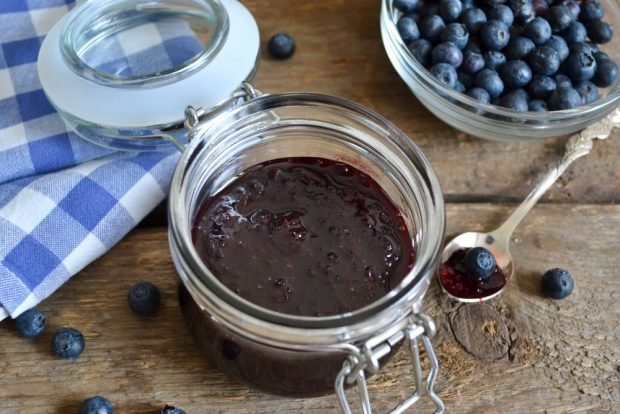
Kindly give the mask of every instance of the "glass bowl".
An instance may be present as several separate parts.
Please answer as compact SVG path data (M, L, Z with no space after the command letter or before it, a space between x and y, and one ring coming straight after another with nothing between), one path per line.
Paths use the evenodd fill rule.
M400 76L424 106L442 121L453 127L473 136L502 141L533 141L572 133L582 129L606 116L620 104L620 80L610 87L600 90L601 98L595 102L572 109L542 113L516 111L489 104L483 104L442 84L415 59L399 35L396 24L402 13L393 6L393 0L382 0L381 19L381 34L385 49L391 62ZM604 20L617 28L613 40L600 48L620 65L620 3L616 0L600 0L606 10Z

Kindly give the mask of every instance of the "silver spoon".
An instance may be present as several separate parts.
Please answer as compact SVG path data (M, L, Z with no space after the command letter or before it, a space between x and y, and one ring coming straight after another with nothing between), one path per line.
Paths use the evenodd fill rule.
M614 128L620 126L620 108L616 108L610 115L569 138L563 158L559 163L547 172L536 186L522 203L498 229L487 233L470 232L462 234L456 237L446 245L442 254L441 262L445 264L455 251L477 247L484 247L492 253L498 266L504 274L503 285L496 283L495 289L489 289L487 293L481 292L479 297L460 297L449 285L445 286L440 275L439 281L445 293L453 299L462 302L480 302L488 300L500 294L511 281L514 273L514 262L509 250L509 241L514 230L541 197L565 171L573 161L588 154L593 146L593 139L607 139Z

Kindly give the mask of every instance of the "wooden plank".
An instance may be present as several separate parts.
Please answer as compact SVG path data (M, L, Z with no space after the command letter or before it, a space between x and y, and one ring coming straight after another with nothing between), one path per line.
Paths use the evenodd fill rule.
M358 102L375 110L392 121L407 133L424 151L437 171L448 199L452 201L514 201L522 199L530 190L535 179L561 157L565 139L561 138L535 143L511 143L491 142L469 137L445 125L423 107L400 78L389 62L380 37L379 26L380 2L376 0L301 2L278 0L247 0L243 3L253 12L260 27L264 51L255 85L265 92L309 91L335 95ZM578 161L558 184L545 196L545 200L561 202L620 202L620 132L616 132L612 140L599 143L587 159ZM284 61L270 60L265 46L269 37L279 31L289 32L297 40L297 51L291 59Z
M282 399L255 392L234 382L207 364L192 341L180 315L175 295L177 278L168 249L165 228L135 231L111 251L69 282L39 307L48 315L48 326L42 337L32 341L19 338L9 322L0 324L0 414L76 413L80 401L90 395L101 394L111 399L119 413L154 413L165 403L175 403L192 413L337 413L335 396L312 399ZM441 296L435 280L425 301L425 310L434 317L439 327L439 334L434 341L441 364L438 389L451 413L570 413L614 411L620 404L619 346L620 282L618 277L620 242L616 232L620 225L620 206L539 205L516 232L512 249L517 265L516 279L505 294L487 306L507 328L510 336L508 354L495 361L480 361L455 341L450 321L460 307ZM412 382L406 354L401 350L383 372L370 380L373 404L383 413L410 390ZM449 234L470 230L487 230L499 224L512 207L469 204L447 205ZM137 280L151 280L161 287L164 307L156 317L144 319L134 316L126 305L126 291ZM543 271L556 265L570 269L576 281L575 291L567 300L557 301L542 298L538 291L538 280ZM78 327L85 335L88 344L83 355L75 361L61 361L51 355L50 346L51 333L64 326ZM471 333L493 337L498 331L487 323Z

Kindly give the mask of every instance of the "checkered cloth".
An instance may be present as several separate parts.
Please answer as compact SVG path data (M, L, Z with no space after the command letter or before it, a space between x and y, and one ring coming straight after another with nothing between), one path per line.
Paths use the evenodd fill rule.
M8 316L15 317L45 299L73 275L111 248L151 210L164 199L169 187L170 177L178 159L178 152L159 153L122 153L100 148L83 140L68 130L43 93L37 75L36 60L43 37L60 18L73 6L74 0L0 0L0 320ZM134 75L181 63L203 48L186 26L150 24L134 30L143 30L150 44L139 48L126 42L122 34L108 44L105 54L84 57L89 63L109 72Z

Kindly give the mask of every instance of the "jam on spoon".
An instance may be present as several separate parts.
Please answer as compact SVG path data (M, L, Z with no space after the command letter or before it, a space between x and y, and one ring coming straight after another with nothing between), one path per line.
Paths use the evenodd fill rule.
M320 158L301 157L269 161L250 168L200 207L193 223L193 242L202 259L214 275L230 289L255 304L282 313L307 316L324 316L344 313L361 308L379 299L399 283L412 268L414 260L414 249L403 216L379 185L370 176L347 164Z
M474 249L461 249L454 252L446 262L441 264L439 268L439 276L441 284L447 293L455 297L467 299L476 299L493 295L501 290L506 283L506 277L504 273L494 262L489 274L483 277L479 277L471 267L466 265L466 254Z

